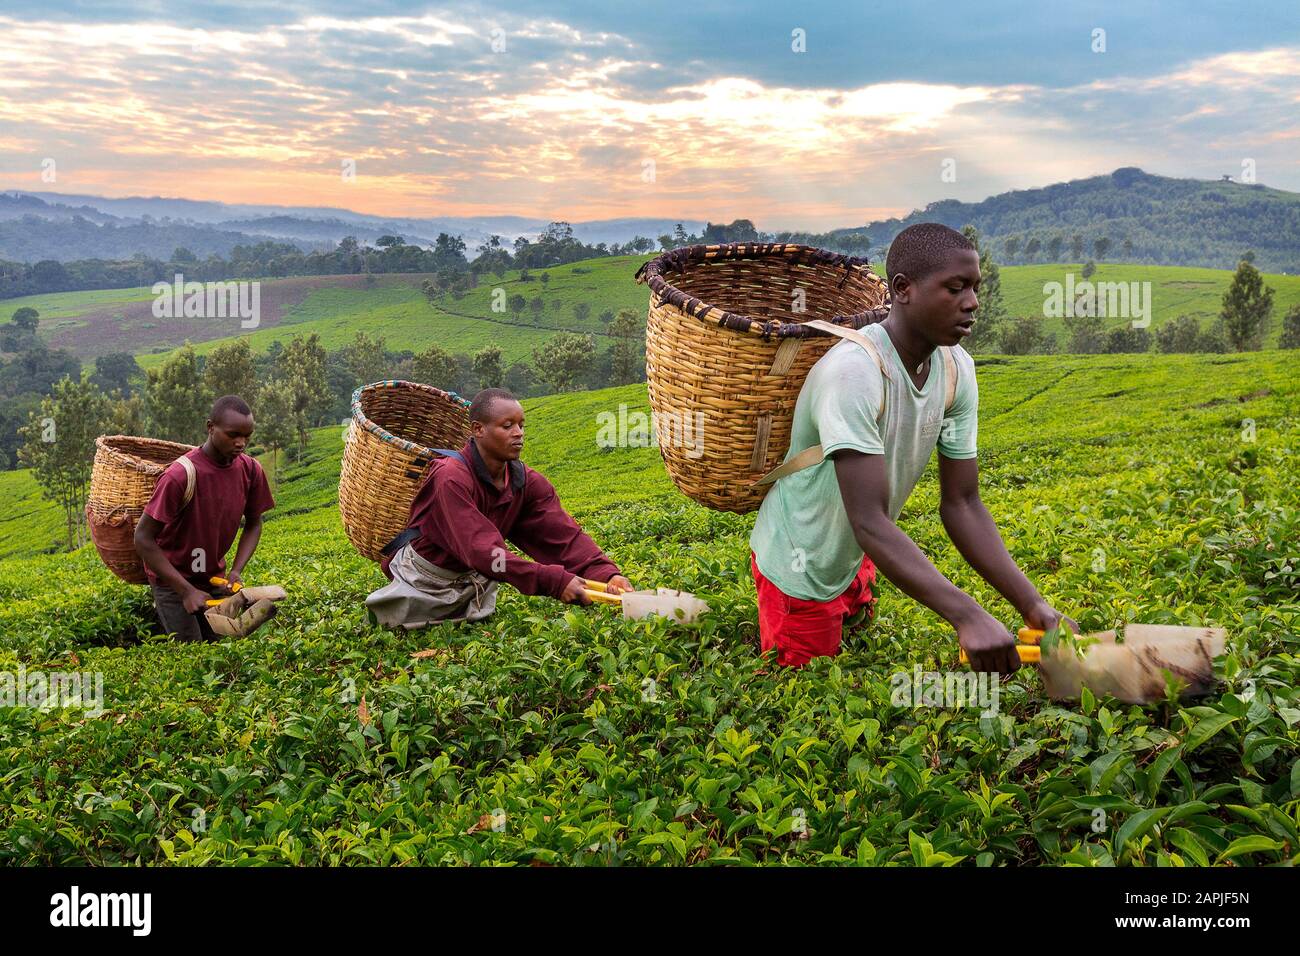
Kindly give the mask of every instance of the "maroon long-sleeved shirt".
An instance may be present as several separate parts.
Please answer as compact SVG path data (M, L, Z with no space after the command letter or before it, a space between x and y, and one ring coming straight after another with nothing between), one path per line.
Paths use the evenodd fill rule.
M472 439L460 451L465 463L447 457L435 461L413 502L409 526L419 531L412 545L420 556L453 574L473 569L494 580L506 582L525 594L559 597L573 575L604 582L621 572L562 507L553 486L543 475L516 460L508 463L509 482L504 490L497 490ZM505 538L535 560L527 561L506 548Z

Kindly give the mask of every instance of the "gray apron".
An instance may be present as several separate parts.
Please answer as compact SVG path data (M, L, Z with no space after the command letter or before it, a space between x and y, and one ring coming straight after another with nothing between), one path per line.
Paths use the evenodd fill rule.
M402 627L411 630L440 622L481 620L495 612L498 583L473 570L456 575L422 558L409 542L395 554L389 566L393 578L390 583L367 596L365 603L381 625L392 627Z

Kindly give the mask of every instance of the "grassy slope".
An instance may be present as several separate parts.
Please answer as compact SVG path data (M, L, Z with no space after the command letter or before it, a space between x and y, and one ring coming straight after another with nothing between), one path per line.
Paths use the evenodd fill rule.
M716 613L699 631L626 623L599 609L579 613L504 589L496 617L479 624L399 635L368 625L360 601L382 578L346 544L333 503L341 436L336 427L317 431L304 464L285 468L251 578L285 583L292 595L279 620L252 640L194 648L147 638L149 610L142 590L115 582L91 552L5 561L0 576L4 668L78 666L105 673L107 714L88 720L75 711L0 710L7 775L0 782L0 853L8 860L44 862L256 859L293 862L692 861L707 859L914 862L938 851L984 862L1212 861L1245 833L1300 846L1270 808L1294 818L1297 700L1295 579L1265 576L1300 538L1300 492L1292 480L1299 388L1285 352L1245 356L1022 358L980 367L983 494L1016 559L1048 597L1090 629L1128 620L1224 623L1233 635L1228 674L1256 681L1254 704L1225 693L1198 709L1056 708L1044 701L1032 672L1004 686L1000 716L980 721L969 711L907 711L889 706L891 673L952 665L952 630L885 582L878 620L838 657L796 674L756 672L753 586L746 571L749 518L708 512L675 495L650 447L603 452L594 443L598 413L645 402L643 386L529 401L529 461L547 472L570 508L636 582L680 585L710 598ZM1016 616L958 558L935 517L934 467L910 500L901 522L941 569L1009 624ZM1152 830L1150 846L1090 830L1096 805L1119 825L1144 809L1179 808L1180 824ZM475 822L498 806L508 813L505 832L476 831ZM1188 727L1227 721L1193 756ZM1011 801L988 814L977 801L984 783ZM788 839L793 809L805 811L812 839ZM1236 862L1278 860L1278 850L1258 849ZM1256 442L1241 441L1242 416L1255 419ZM359 724L356 700L364 694L374 724ZM409 657L425 646L440 649L429 661ZM609 840L617 847L601 855L583 849ZM1226 809L1244 803L1258 819Z
M400 286L387 290L332 289L315 291L287 314L282 327L251 332L248 337L255 350L263 350L275 339L283 341L294 334L318 332L325 347L333 350L347 344L359 330L385 339L388 349L418 351L436 344L451 351L472 353L491 344L501 348L505 363L529 359L532 351L558 331L579 331L595 335L602 350L609 343L605 326L597 319L603 310L626 308L644 309L645 290L630 279L644 257L624 257L600 259L551 268L545 289L536 270L529 282L518 282L519 270L508 271L503 277L485 276L480 286L459 299L447 294L431 307L416 286ZM519 315L492 310L493 289L502 288L506 299L518 293L528 300L540 295L548 306L535 325L529 309ZM580 301L591 305L591 315L583 322L576 321L572 307ZM142 368L163 362L169 353L138 356ZM220 344L219 339L195 347L200 354Z
M316 290L287 312L280 326L246 333L255 349L263 350L277 339L283 341L297 333L319 332L327 349L340 348L359 331L384 337L390 349L418 351L435 343L453 351L473 352L489 344L502 348L506 362L528 359L532 351L558 330L592 333L603 350L608 341L606 326L598 320L602 311L629 308L642 315L646 306L646 289L632 282L632 275L645 256L623 256L553 267L545 289L534 270L530 282L518 282L518 271L510 271L501 279L491 275L461 299L443 295L436 306L429 306L415 285L398 284L369 290L341 288ZM1092 281L1152 282L1152 328L1185 313L1206 324L1217 315L1232 274L1224 270L1102 263ZM1004 298L1011 315L1042 314L1045 282L1063 281L1070 270L1080 282L1080 266L1056 264L1002 267ZM78 321L76 315L114 303L149 299L147 288L40 296L0 303L0 311L32 304L53 327ZM1276 290L1274 311L1265 341L1276 342L1285 312L1300 303L1300 276L1266 274L1265 283ZM502 288L506 296L543 297L547 307L535 326L530 309L519 315L492 311L493 289ZM138 360L144 368L161 363L171 352L151 353L142 343ZM589 318L579 323L572 308L582 301L591 306ZM1063 320L1047 319L1046 329L1063 334ZM196 345L196 350L204 353L226 339L216 339Z
M0 558L60 551L66 545L66 525L60 507L54 502L43 498L41 489L28 469L0 472Z
M1231 282L1231 271L1196 268L1102 263L1091 278L1092 282L1151 283L1151 326L1153 330L1166 322L1184 314L1192 315L1205 327L1219 315L1223 295ZM1015 315L1042 315L1045 298L1042 287L1051 281L1065 285L1066 273L1073 272L1076 287L1082 280L1081 265L1054 264L1002 267L1004 300L1008 313ZM1275 289L1274 306L1265 341L1274 344L1280 334L1282 317L1300 302L1300 276L1271 274L1265 276L1265 285ZM1045 328L1061 333L1065 324L1060 318L1046 319ZM1122 318L1107 320L1107 327L1122 325L1128 320ZM1065 345L1063 337L1057 344Z

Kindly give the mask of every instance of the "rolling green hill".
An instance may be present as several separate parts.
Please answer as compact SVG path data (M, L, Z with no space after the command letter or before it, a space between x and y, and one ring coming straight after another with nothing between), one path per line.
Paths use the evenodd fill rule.
M502 348L505 363L528 360L533 350L558 331L576 331L594 335L600 349L611 342L600 313L628 308L644 316L648 292L631 278L645 256L626 256L590 260L549 269L550 280L544 287L536 270L528 282L519 282L517 271L483 277L480 286L459 299L447 294L431 307L418 288L423 276L382 276L368 289L358 276L264 281L263 301L277 303L274 321L250 333L204 320L179 320L183 326L162 337L157 319L123 314L124 306L147 313L148 289L60 294L12 300L14 310L28 304L42 312L41 331L51 345L63 347L85 359L122 347L137 350L137 360L144 368L161 363L172 350L158 340L178 344L187 336L201 354L236 335L247 336L257 351L300 333L318 332L326 348L342 348L360 331L383 336L389 349L419 351L435 344L454 352L474 352L490 344ZM1102 263L1092 282L1151 283L1152 329L1185 313L1194 316L1205 326L1217 316L1232 273L1224 270ZM1081 282L1079 264L1047 264L1002 267L1003 295L1011 315L1043 314L1046 282L1064 282L1068 272ZM1300 276L1267 274L1264 282L1276 290L1273 314L1265 342L1276 343L1285 312L1300 303ZM498 301L520 294L527 300L540 296L547 305L535 322L530 309L519 315L493 310L494 292ZM1063 346L1067 337L1062 319L1050 318L1044 323ZM573 310L582 302L590 307L587 318L579 322ZM1109 319L1108 325L1123 324L1127 319Z
M1151 331L1183 314L1194 316L1204 328L1220 314L1223 296L1230 285L1233 273L1226 270L1101 263L1089 281L1096 283L1151 283ZM1082 265L1060 264L1001 267L1004 302L1010 315L1043 315L1044 285L1053 282L1065 284L1067 273L1073 273L1076 286L1082 281ZM1269 274L1264 277L1265 285L1275 289L1273 313L1264 340L1271 345L1276 343L1280 334L1282 318L1288 310L1300 304L1300 275ZM1064 320L1057 318L1045 319L1044 329L1060 334L1059 347L1066 341ZM1107 328L1125 324L1129 319L1120 318L1107 320Z
M644 409L644 386L528 400L528 461L549 475L567 505L637 585L675 585L706 597L714 610L693 628L621 620L607 608L574 609L504 588L489 620L403 634L368 624L361 601L383 578L346 543L335 505L341 430L318 430L302 463L283 467L250 582L282 582L292 595L275 622L248 640L192 646L153 636L145 589L118 583L87 548L73 555L5 556L0 568L0 670L82 670L103 674L103 713L0 707L0 860L10 863L611 863L1182 864L1295 862L1299 740L1300 490L1294 480L1300 383L1285 352L1244 355L985 359L979 367L983 498L1019 564L1050 600L1089 631L1128 621L1223 624L1231 633L1223 690L1196 704L1128 707L1109 700L1053 705L1030 670L1001 685L998 710L895 706L890 688L900 673L956 667L952 628L882 581L877 621L847 639L843 654L793 674L759 664L747 540L753 517L707 512L674 492L654 448L597 448L598 416L622 403ZM958 558L937 517L933 464L899 521L942 570L1012 628L1017 616ZM37 542L48 524L3 494L0 521Z
M1106 236L1117 250L1127 238L1132 247L1129 259L1193 266L1231 269L1248 248L1258 252L1258 268L1295 273L1300 271L1300 194L1272 188L1258 182L1209 181L1153 175L1135 167L1123 167L1111 173L1030 189L1014 190L971 203L950 199L933 202L901 219L879 221L854 229L836 229L833 235L863 231L877 249L886 245L905 227L921 221L938 221L958 230L971 223L995 245L995 259L1014 259L1003 254L1007 237L1018 236L1021 250L1032 236L1045 245L1054 237L1062 238L1068 250L1072 235L1079 234L1090 250L1095 239Z

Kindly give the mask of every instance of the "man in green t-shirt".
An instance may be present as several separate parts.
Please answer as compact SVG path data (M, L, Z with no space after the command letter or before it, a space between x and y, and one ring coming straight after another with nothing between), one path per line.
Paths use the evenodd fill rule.
M796 403L788 460L819 444L824 458L780 477L761 505L751 538L751 567L757 584L761 650L777 649L777 663L799 667L815 656L838 654L845 620L874 614L873 585L877 567L906 594L920 601L954 625L960 645L976 670L1010 672L1020 666L1013 635L981 606L942 575L895 522L935 448L939 448L940 515L948 535L969 564L1016 607L1029 627L1049 629L1062 619L1012 560L978 492L977 437L978 397L974 362L959 343L972 331L981 276L976 248L960 233L938 223L921 223L903 230L890 246L885 267L892 297L888 318L860 330L877 355L855 341L838 342L812 367ZM949 346L957 385L946 409L950 370L939 347Z

